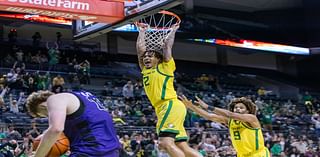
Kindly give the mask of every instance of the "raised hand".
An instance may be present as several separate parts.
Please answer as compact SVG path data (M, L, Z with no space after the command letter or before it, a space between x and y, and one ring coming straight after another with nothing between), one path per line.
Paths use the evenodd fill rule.
M177 24L173 26L172 29L164 40L164 48L172 48L174 42L175 36L176 31L178 30L180 26L178 25L180 24Z
M201 99L199 97L195 96L197 100L197 101L194 102L202 107L202 108L207 109L208 109L209 106Z
M175 32L179 29L180 25L181 24L176 24L172 27L174 32Z
M148 25L143 23L140 23L136 22L135 24L139 31L139 33L143 33L146 32L147 28L148 30Z
M182 95L177 97L183 102L183 103L187 108L192 109L194 106L192 102L192 101L187 98L185 97L187 96Z

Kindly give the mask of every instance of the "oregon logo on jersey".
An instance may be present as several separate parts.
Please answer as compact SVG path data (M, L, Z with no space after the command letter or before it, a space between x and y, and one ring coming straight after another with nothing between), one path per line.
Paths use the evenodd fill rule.
M150 101L153 106L158 107L159 103L163 102L163 101L175 98L177 98L176 92L173 85L174 77L173 75L175 70L175 64L173 59L172 59L168 62L163 62L156 66L158 67L151 68L149 69L143 68L142 72L143 76L143 83L146 94L148 97Z

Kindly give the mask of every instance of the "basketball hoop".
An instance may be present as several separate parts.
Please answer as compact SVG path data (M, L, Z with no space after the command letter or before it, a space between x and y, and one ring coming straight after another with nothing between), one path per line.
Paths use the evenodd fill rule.
M142 29L145 33L145 36L146 50L150 50L161 51L164 44L164 42L170 34L175 28L177 29L181 21L181 19L175 14L171 12L167 11L160 11L160 12L150 16L143 18L136 22L135 23L135 24L141 34Z

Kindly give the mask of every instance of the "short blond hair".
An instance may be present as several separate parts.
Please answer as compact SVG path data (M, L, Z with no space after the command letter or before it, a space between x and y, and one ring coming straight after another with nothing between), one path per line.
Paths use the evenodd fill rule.
M28 96L27 100L26 101L26 107L28 111L28 112L31 116L36 117L38 116L38 108L39 104L43 103L43 102L47 101L48 97L54 94L53 92L47 91L37 91L39 92L34 92Z

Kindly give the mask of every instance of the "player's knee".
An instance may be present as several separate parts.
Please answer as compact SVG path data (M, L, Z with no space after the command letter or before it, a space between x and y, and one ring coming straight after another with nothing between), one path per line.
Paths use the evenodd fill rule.
M168 150L175 144L174 141L170 140L160 140L159 143L159 149L162 150Z

